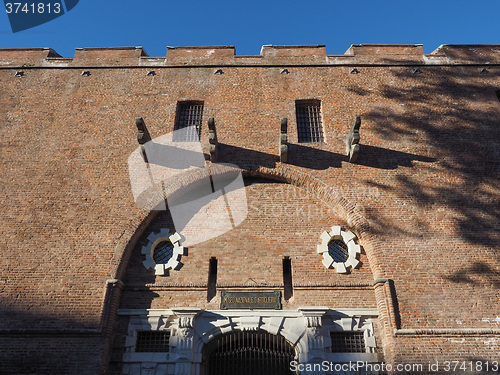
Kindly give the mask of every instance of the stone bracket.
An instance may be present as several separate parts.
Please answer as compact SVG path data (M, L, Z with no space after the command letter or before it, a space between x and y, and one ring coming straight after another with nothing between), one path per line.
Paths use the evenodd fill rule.
M213 117L208 118L209 139L209 143L210 161L214 163L217 162L218 150L218 142L216 130L215 121Z
M361 125L361 117L357 116L356 117L351 127L351 129L346 140L346 152L350 163L355 163L358 157L360 148L359 144L360 138L359 130Z
M146 153L144 144L151 140L151 138L147 129L144 121L142 117L136 117L135 122L136 122L136 126L138 130L137 136L137 140L140 145L140 148L142 156L145 162L147 163L148 161Z
M287 129L288 122L287 118L281 118L280 121L280 129L279 148L279 152L280 162L285 163L287 163L288 155L288 150Z

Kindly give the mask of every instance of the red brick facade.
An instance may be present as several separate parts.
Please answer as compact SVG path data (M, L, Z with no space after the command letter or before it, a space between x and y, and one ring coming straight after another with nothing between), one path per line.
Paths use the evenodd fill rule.
M442 46L427 56L420 45L354 45L343 55L327 55L324 46L264 46L259 56L238 56L232 47L190 47L168 48L166 57L149 57L142 48L105 48L77 49L74 58L62 58L50 49L0 49L1 181L0 265L0 374L74 374L121 373L128 322L118 311L129 309L164 309L194 307L209 311L220 309L220 291L283 291L283 258L291 259L293 296L282 300L282 310L298 311L302 306L325 306L332 310L352 307L378 310L378 317L372 319L379 361L391 364L454 360L465 361L499 361L500 343L500 45ZM168 212L144 211L135 204L130 186L127 159L138 146L134 118L143 117L152 139L173 131L178 101L204 101L201 143L208 159L208 117L215 117L219 147L218 162L235 164L242 169L249 213L244 223L224 235L189 247L181 269L159 277L142 265L141 249L150 233L173 226ZM361 247L360 266L343 275L325 267L317 250L321 234L334 226L354 232ZM299 143L295 110L296 100L320 100L325 143ZM348 163L344 143L356 115L362 117L360 151L357 163ZM282 117L288 117L288 162L279 163L278 142ZM209 262L213 256L218 260L217 291L211 298L207 297ZM190 183L180 180L179 189Z

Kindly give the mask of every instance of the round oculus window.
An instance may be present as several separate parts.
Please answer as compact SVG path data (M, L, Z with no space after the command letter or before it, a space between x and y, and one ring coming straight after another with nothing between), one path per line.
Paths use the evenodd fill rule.
M356 244L355 240L356 236L350 231L345 231L339 226L332 226L330 231L323 232L320 237L321 244L316 247L319 254L322 254L323 258L322 262L326 268L334 268L339 273L347 273L350 268L356 268L360 263L357 257L361 251L360 245Z
M349 257L348 247L347 247L346 243L342 240L337 239L333 239L329 241L328 246L328 252L329 254L336 263L342 263L347 261Z
M172 257L173 256L174 246L170 241L162 241L155 246L153 253L153 260L154 260L156 264L167 264Z
M168 270L179 270L182 265L180 262L181 258L184 254L184 248L180 244L181 237L178 233L170 234L169 228L163 228L158 232L152 232L147 238L148 244L142 247L141 252L146 257L142 264L147 268L153 268L155 271L155 275L163 276L168 275Z

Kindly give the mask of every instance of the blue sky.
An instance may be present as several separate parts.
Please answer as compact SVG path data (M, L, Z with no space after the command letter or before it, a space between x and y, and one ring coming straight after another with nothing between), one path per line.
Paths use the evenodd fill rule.
M237 54L259 54L261 46L265 44L326 44L328 54L343 54L351 44L374 43L394 43L423 44L425 53L429 53L442 44L500 44L500 0L450 0L348 1L327 0L305 1L291 0L287 1L259 0L250 1L150 0L80 0L77 6L66 14L45 24L17 33L12 33L6 13L0 13L0 48L31 47L51 47L64 57L73 57L75 47L143 46L150 56L165 56L167 46L220 45L235 45Z

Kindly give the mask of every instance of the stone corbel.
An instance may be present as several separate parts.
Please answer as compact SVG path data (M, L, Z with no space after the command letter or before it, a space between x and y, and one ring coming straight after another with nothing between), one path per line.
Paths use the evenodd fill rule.
M213 117L208 118L209 139L209 143L210 161L214 163L218 162L217 161L218 151L218 142L215 124L215 121Z
M358 157L360 148L359 144L360 138L359 130L361 123L361 119L358 115L355 119L347 138L346 143L346 152L350 163L355 163Z
M137 129L138 129L137 140L140 145L141 154L145 162L147 163L148 161L146 153L144 144L151 140L151 138L147 129L144 121L142 117L136 117L136 120L135 118Z
M306 318L308 323L307 327L313 327L315 323L321 325L321 319L329 310L329 308L324 306L319 306L321 307L299 307L298 310L301 314L303 316ZM316 319L307 319L308 318L318 318ZM311 323L311 325L308 324Z
M178 317L178 326L181 328L192 328L194 327L193 322L196 317L202 312L202 309L198 308L182 308L178 307L180 308L175 308L171 309L172 313L176 316Z
M280 131L279 146L279 150L280 162L285 163L287 163L288 155L287 129L287 118L281 118L280 123Z

